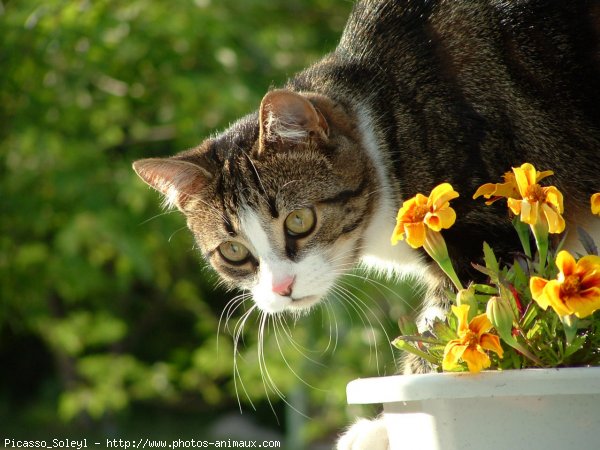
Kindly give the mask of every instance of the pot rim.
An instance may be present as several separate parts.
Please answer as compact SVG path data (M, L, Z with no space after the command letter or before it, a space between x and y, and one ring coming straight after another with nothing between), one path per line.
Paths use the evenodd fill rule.
M417 401L437 399L451 399L484 398L518 396L569 395L600 393L600 367L581 367L577 368L563 368L510 370L504 371L485 371L478 374L465 373L436 373L379 377L352 380L347 386L347 400L349 404L364 404Z

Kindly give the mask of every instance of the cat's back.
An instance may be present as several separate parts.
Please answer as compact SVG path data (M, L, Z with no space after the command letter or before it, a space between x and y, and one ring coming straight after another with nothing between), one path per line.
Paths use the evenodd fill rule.
M385 135L385 151L394 163L393 171L403 198L418 192L425 192L441 180L449 181L462 193L473 193L480 184L502 177L504 172L527 161L541 169L554 169L553 183L563 192L568 209L564 216L572 223L589 214L589 196L600 189L597 160L600 146L600 2L592 0L364 0L356 3L336 52L299 79L301 88L321 85L334 86L329 92L341 92L366 104ZM495 221L495 216L483 217L490 209L473 208L469 194L455 201L466 229L454 229L458 239L475 223Z
M564 62L563 55L581 56L586 60L594 59L596 70L600 65L600 53L598 45L600 34L600 2L591 0L359 0L355 5L347 23L338 48L340 52L360 58L387 59L399 57L408 50L411 43L415 49L437 46L441 37L448 46L463 44L464 53L470 52L476 42L492 44L494 48L509 53L517 48L523 48L526 57L540 59L554 55L550 63L555 64Z
M363 0L355 5L336 53L336 59L352 64L354 72L363 71L362 84L355 83L353 87L369 96L376 91L383 93L374 106L391 105L396 124L400 124L397 141L411 144L410 153L440 169L438 174L451 173L462 158L468 167L467 155L480 155L485 177L497 176L510 167L528 160L541 166L557 168L558 163L568 161L572 171L557 170L561 187L576 194L582 187L573 188L573 179L591 180L600 144L600 1L589 0ZM454 156L450 159L439 157L441 148ZM471 188L482 181L476 174L471 179Z

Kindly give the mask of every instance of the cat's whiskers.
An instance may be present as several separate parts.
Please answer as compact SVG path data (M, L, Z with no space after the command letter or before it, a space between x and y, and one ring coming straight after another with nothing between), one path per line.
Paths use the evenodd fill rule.
M264 339L265 325L268 320L268 315L261 311L259 315L258 340L257 353L261 378L267 401L278 423L279 421L269 394L269 390L275 392L282 400L286 397L281 393L272 379L268 370L264 356Z
M379 291L385 297L387 302L390 303L389 299L381 289L390 294L395 298L399 300L408 307L415 313L419 312L411 303L407 301L391 288L385 284L375 279L368 276L368 274L363 275L356 273L348 272L343 275L359 279L373 285L377 291ZM383 311L377 303L377 307L383 312Z
M167 241L168 242L170 243L172 239L175 235L183 230L187 229L187 226L183 226L174 231L169 237Z
M274 318L273 323L273 327L276 344L278 348L280 354L285 364L293 375L303 384L312 389L318 390L322 392L326 392L326 390L321 389L314 386L308 382L300 375L296 371L289 362L285 356L279 340L278 329L278 325L281 326L281 323L277 320L278 316L274 315L276 316L271 316ZM301 353L301 355L306 357L305 353ZM306 358L312 361L317 362L310 358Z
M277 320L278 324L274 323L274 326L279 326L288 340L293 349L297 352L304 358L314 364L324 367L323 363L313 358L306 353L310 353L323 355L325 351L320 351L308 348L301 344L296 341L293 336L290 329L286 319L288 316L281 314L273 317Z
M373 339L369 339L369 363L371 363L373 356L373 348L375 344L375 338L373 325L363 308L353 300L354 294L342 286L336 285L332 290L345 300L342 303L346 308L350 316L352 316L347 308L349 306L353 309L360 320L364 330L370 330L373 337ZM379 361L377 349L375 345L375 358L377 367L379 373Z
M240 294L230 299L225 306L222 311L219 318L217 332L217 339L219 338L221 327L222 322L223 324L223 319L225 316L224 326L224 330L231 332L229 326L229 322L233 315L245 301L248 295L248 291L245 291Z
M282 192L285 188L291 184L299 182L301 182L301 180L294 179L287 182L278 188L275 197L276 200L280 198L282 196ZM299 202L291 203L288 205L288 209L291 210L300 209L306 207L306 203L305 203L301 201L297 201Z
M379 329L384 335L393 360L394 356L390 338L385 327L377 314L364 301L350 290L342 285L346 284L352 288L359 290L367 298L371 297L366 292L342 280L340 280L338 285L335 287L338 293L341 293L343 297L347 299L358 314L363 322L363 324L367 329L367 325L362 318L363 315L366 320L372 337L372 342L370 342L370 360L372 356L372 349L374 346L375 354L375 360L378 371L380 370L379 357L377 341L375 330ZM385 315L385 313L377 303L375 303L376 307ZM374 325L369 316L370 316L376 321L377 327Z
M257 410L249 394L245 387L239 368L237 359L239 352L239 340L246 322L252 313L258 306L254 303L238 320L234 328L233 345L233 352L234 388L241 414L242 412L242 407L238 385L238 378L239 380L239 384L250 404L253 409Z
M283 392L278 387L272 377L268 369L264 353L264 345L265 329L268 325L270 315L264 312L260 313L258 337L259 337L258 348L258 359L261 372L261 376L267 400L278 422L277 414L276 414L268 392L269 389L279 397L288 407L307 419L311 419L307 415L297 409L294 405L289 402ZM277 343L281 354L281 349L278 340Z
M264 200L268 201L266 194L267 190L266 190L264 185L263 184L256 166L248 154L240 145L236 146L239 150L241 152L242 152L246 159L249 163L250 164L255 175L260 187L261 195L262 196Z
M177 209L171 209L164 211L153 216L143 221L138 225L141 226L145 225L153 220L163 216L175 213L179 212L178 211Z
M351 272L355 267L354 261L349 261L342 264L335 262L346 259L346 255L356 250L354 249L338 254L335 258L330 259L330 263L334 266L332 272L339 276L352 276L373 284L377 287L385 287L389 292L394 292L390 288L379 282L369 277L367 273L363 275L355 274ZM376 314L362 301L357 296L347 289L341 286L334 286L332 291L336 292L349 300L361 319L366 329L367 325L362 317L364 315L369 323L369 327L374 330L373 324L368 317L367 311L376 319L380 327L388 339L387 333L383 325ZM365 291L359 289L366 297L370 297ZM375 304L382 313L383 311L379 305L375 303ZM344 283L343 279L339 279L337 283ZM357 299L361 303L357 304ZM346 303L342 302L343 306Z
M339 335L339 330L336 316L329 301L329 298L325 298L321 304L325 310L326 310L329 324L329 339L326 347L322 352L323 355L330 349L333 340L333 346L332 353L334 353L337 348L338 341ZM332 317L333 319L333 323L335 327L335 339L332 339Z
M349 269L353 268L356 264L354 256L357 252L361 252L364 248L364 246L358 246L346 250L333 255L331 253L326 256L328 263L333 266L333 270L338 272L342 269L348 268ZM342 261L342 263L339 262Z
M202 213L209 212L213 218L217 219L221 222L227 222L228 220L224 213L219 209L210 204L204 200L203 200L201 196L197 194L198 195L190 195L190 200L198 202L206 207L205 211L203 208ZM194 217L193 213L190 217Z

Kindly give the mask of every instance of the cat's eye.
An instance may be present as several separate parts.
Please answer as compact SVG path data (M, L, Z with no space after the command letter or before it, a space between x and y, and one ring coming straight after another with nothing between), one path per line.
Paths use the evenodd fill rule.
M290 213L285 220L285 228L288 235L298 238L306 236L312 232L314 228L316 220L314 210L311 208L303 208L301 209L295 210Z
M245 262L248 258L250 254L249 250L242 244L238 242L234 241L226 241L218 246L219 252L224 259L230 263L235 264L241 264Z

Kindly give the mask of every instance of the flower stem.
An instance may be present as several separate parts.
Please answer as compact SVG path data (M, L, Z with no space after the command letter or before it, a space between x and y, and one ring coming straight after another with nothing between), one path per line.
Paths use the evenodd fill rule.
M560 319L563 324L566 340L568 345L570 345L575 337L578 329L577 318L573 314L568 316L561 316Z
M548 248L548 227L546 223L542 220L538 220L534 225L531 225L531 229L535 237L536 245L538 249L539 263L539 274L543 276L545 269L547 260Z
M418 349L401 338L396 338L392 343L395 347L401 350L406 351L415 355L435 365L439 365L439 361L434 357Z
M520 220L519 216L515 216L512 223L517 233L521 243L523 249L525 254L528 258L532 258L529 230L529 226Z
M427 230L426 238L423 247L428 254L435 260L438 265L450 279L458 291L459 290L464 289L455 271L449 256L445 241L439 232Z

